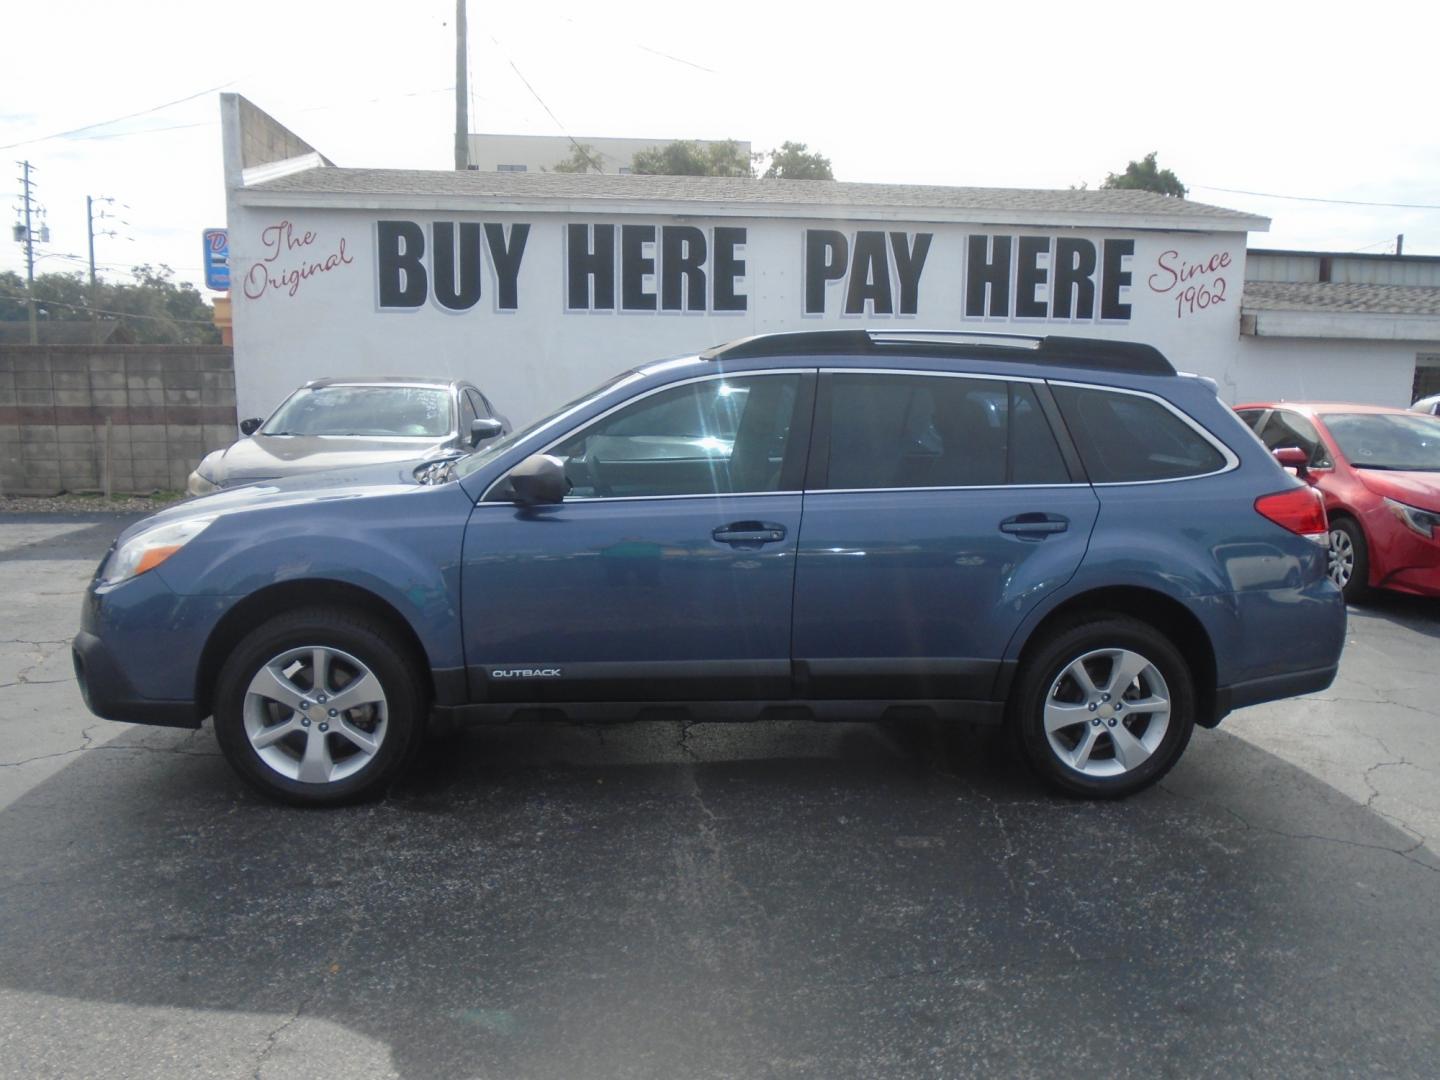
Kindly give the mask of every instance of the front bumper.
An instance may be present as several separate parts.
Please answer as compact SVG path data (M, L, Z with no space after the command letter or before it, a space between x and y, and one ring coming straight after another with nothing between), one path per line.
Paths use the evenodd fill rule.
M87 709L102 719L133 723L196 728L202 720L193 701L170 701L143 698L131 685L102 639L82 628L72 642L72 659L78 684Z

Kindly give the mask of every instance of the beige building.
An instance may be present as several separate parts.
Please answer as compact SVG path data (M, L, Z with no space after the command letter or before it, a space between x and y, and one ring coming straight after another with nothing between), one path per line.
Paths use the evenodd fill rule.
M471 169L484 172L532 172L553 171L556 165L571 161L576 143L587 148L587 152L597 159L601 172L627 174L635 153L665 146L676 140L576 136L573 140L565 135L543 136L492 134L470 134L469 139L469 159ZM739 150L747 157L751 152L750 142L736 140ZM721 141L695 140L703 147L718 145Z

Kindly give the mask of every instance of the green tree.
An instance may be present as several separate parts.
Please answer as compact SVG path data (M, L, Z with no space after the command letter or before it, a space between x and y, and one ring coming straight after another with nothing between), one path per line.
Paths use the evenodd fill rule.
M1183 199L1187 194L1187 190L1172 170L1159 168L1157 164L1157 152L1151 151L1141 162L1131 161L1122 174L1109 173L1101 185L1101 189L1130 189L1150 191Z
M93 308L102 320L123 322L138 344L198 344L219 343L220 336L212 321L212 309L198 290L189 282L175 282L173 269L163 264L157 266L141 265L132 270L132 282L114 283L101 279L98 283ZM84 273L43 273L34 279L39 321L89 321L92 317L92 297L88 281ZM0 321L27 321L25 280L13 272L0 272Z
M736 141L730 140L705 145L692 140L673 142L661 147L644 150L634 155L631 168L635 174L661 175L720 176L754 177L753 162Z
M595 151L592 144L576 144L573 147L570 158L553 166L553 171L558 173L575 174L594 172L603 172L604 157Z
M785 141L778 150L769 151L770 163L763 176L767 179L811 179L834 180L830 159L816 152L808 152L807 143Z

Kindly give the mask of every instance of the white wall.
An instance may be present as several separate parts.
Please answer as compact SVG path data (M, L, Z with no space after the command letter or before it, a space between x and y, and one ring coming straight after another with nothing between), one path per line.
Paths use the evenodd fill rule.
M1241 339L1234 369L1234 383L1222 385L1222 395L1230 403L1284 399L1293 400L1343 401L1403 407L1410 404L1418 344L1407 343L1248 337Z
M514 214L244 207L233 203L229 222L238 405L242 416L265 414L299 383L321 375L418 373L470 377L517 423L527 422L620 370L660 357L692 352L750 333L789 329L903 327L1114 337L1154 343L1182 368L1234 383L1245 244L1243 233L1177 233L898 222L835 223L769 219L688 218L684 225L746 229L745 271L736 288L748 298L744 312L630 313L566 309L566 224L676 224L661 213L641 218L551 213ZM968 237L977 233L1089 239L1099 251L1105 241L1133 240L1135 254L1123 260L1132 282L1117 297L1132 308L1126 320L965 318ZM446 310L432 297L417 310L380 310L376 222L382 218L415 222L429 235L432 221L462 221L531 226L519 272L517 310L498 311L494 261L485 253L480 301L464 313ZM845 282L829 284L823 317L804 314L806 227L840 230L853 242L856 229L906 233L910 246L921 232L934 236L919 282L916 315L842 314ZM1163 265L1179 268L1181 263L1214 267L1196 278L1215 299L1204 306L1184 303ZM885 273L894 291L897 270L892 258ZM1043 284L1033 294L1046 302L1050 290ZM427 250L426 265L433 280L433 250Z

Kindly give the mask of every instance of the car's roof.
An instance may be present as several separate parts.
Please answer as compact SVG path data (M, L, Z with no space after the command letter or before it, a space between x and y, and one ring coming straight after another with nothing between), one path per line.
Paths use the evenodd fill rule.
M1287 409L1310 415L1347 414L1363 413L1404 415L1409 411L1404 408L1357 403L1335 402L1314 402L1281 400L1272 402L1254 402L1237 404L1233 407L1236 411L1247 409Z
M459 385L470 385L469 380L452 378L415 376L334 376L307 381L304 385L311 388L338 386L355 386L376 385L399 386L422 388L444 388Z

